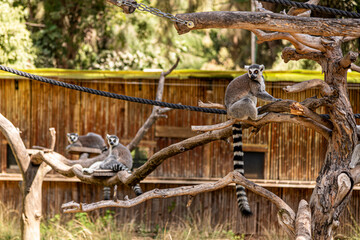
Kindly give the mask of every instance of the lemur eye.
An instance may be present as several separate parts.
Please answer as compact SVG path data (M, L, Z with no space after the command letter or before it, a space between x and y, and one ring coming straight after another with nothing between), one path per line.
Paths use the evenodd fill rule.
M256 73L254 74L258 74L258 70L253 71Z

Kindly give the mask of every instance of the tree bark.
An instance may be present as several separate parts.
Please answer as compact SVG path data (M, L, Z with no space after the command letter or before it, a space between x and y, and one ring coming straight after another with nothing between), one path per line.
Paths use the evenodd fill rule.
M1 114L0 115L0 130L6 138L14 154L16 160L21 172L23 180L21 188L22 199L21 222L21 238L24 240L40 240L40 222L42 214L42 184L44 176L52 169L44 163L38 166L33 165L30 161L30 158L18 131L12 123Z
M179 34L184 34L190 31L200 29L220 28L239 29L244 29L249 30L258 29L272 31L292 33L298 33L321 36L360 36L360 19L338 19L316 18L290 16L276 13L260 12L243 12L239 11L233 12L222 11L218 12L199 12L193 13L177 14L176 17L185 20L191 21L195 24L193 28L189 28L185 25L181 24L174 24Z
M351 159L351 154L358 141L356 131L356 123L354 118L352 108L348 96L346 86L346 78L348 69L343 67L340 63L343 58L340 46L340 44L335 41L327 46L327 51L321 62L325 76L325 81L331 88L335 92L327 106L329 111L330 119L333 124L333 129L332 136L329 140L327 152L323 166L316 181L317 183L310 200L310 205L312 212L312 225L313 235L315 239L333 239L334 233L339 224L339 218L349 201L353 187L349 166Z

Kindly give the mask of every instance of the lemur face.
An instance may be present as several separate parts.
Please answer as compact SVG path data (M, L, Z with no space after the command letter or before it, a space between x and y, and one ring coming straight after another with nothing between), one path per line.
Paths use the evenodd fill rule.
M71 144L75 143L78 139L78 134L76 133L67 133L68 142Z
M111 135L107 134L107 136L108 144L113 147L113 146L117 146L119 143L119 138L115 135Z
M252 64L254 65L249 66L245 66L245 67L248 71L248 75L251 80L256 80L261 81L262 73L263 72L265 68L264 65Z

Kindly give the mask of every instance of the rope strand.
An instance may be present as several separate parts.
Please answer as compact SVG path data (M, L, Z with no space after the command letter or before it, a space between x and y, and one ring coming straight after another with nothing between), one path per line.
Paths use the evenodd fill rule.
M80 86L79 85L71 84L59 81L53 79L47 78L32 74L0 65L0 70L1 70L34 80L66 88L97 95L111 98L133 102L150 105L172 108L173 109L179 109L193 111L208 113L218 114L222 114L226 115L227 114L226 110L221 109L205 108L193 106L178 104L164 102L134 97L108 92ZM328 114L319 114L323 117L328 119L330 118ZM360 114L354 114L354 118L360 118Z
M44 83L48 83L53 85L71 89L92 94L122 100L156 106L172 108L173 109L178 109L217 114L227 114L225 110L219 109L205 108L193 106L178 104L164 102L153 100L134 97L113 93L80 86L79 85L71 84L56 80L39 76L0 65L1 70L34 80L39 81Z
M360 18L360 13L346 11L333 8L332 8L310 4L286 0L261 0L259 1L266 2L280 4L285 6L289 6L298 8L302 8L309 9L313 11L330 14L334 15L338 15L353 18Z

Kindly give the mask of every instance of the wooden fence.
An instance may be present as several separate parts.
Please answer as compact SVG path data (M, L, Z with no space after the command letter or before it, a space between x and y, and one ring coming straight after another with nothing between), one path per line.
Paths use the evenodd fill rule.
M101 97L6 75L0 75L0 112L19 128L25 144L29 149L32 145L49 146L50 142L49 127L55 127L57 134L56 151L70 157L64 150L67 144L66 133L75 132L82 134L94 132L104 136L108 133L118 135L124 145L130 141L150 114L152 106ZM309 199L312 191L313 183L320 169L326 149L326 140L311 129L285 123L283 124L271 124L263 128L256 137L244 138L246 152L262 153L264 167L262 180L256 180L281 197L294 208L301 199ZM236 232L264 234L265 229L272 225L276 230L276 208L264 199L253 194L248 194L255 215L246 221L238 215L233 185L221 190L197 196L190 209L186 209L187 197L183 197L164 200L153 200L131 209L116 209L120 219L124 221L134 218L140 222L144 222L148 227L159 225L189 216L211 219L213 224L224 221ZM143 189L165 188L210 181L224 176L233 169L231 144L224 141L217 141L173 157L167 160L142 182ZM105 72L43 71L42 73L57 79L87 87L143 98L154 99L158 80L157 76L135 72ZM226 86L236 73L211 75L207 72L187 73L177 71L166 80L163 101L196 106L198 100L222 103ZM158 120L140 144L140 148L149 156L165 147L196 134L190 131L191 125L203 125L219 123L226 120L226 116L181 110L172 110L167 114L169 118ZM101 199L102 191L100 186L95 188L72 179L65 179L53 174L46 179L43 188L44 215L49 216L60 212L60 205L71 200L89 202ZM15 166L9 160L11 155L5 138L0 134L0 200L5 202L12 201L19 205L18 187L20 179ZM267 82L267 91L275 97L300 101L319 94L318 90L311 90L296 94L285 93L282 88L289 83L294 73L268 73L268 77L274 81ZM349 82L349 96L355 113L360 112L360 91L359 84ZM360 223L359 208L360 192L355 190L349 212L343 218L349 223L350 212ZM118 191L124 194L131 194L129 189L124 187ZM350 77L356 82L360 77L355 74ZM305 80L313 78L308 73ZM245 137L250 132L245 131ZM323 108L320 113L325 113Z

